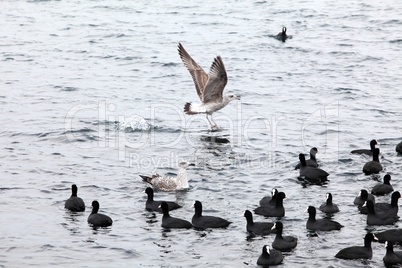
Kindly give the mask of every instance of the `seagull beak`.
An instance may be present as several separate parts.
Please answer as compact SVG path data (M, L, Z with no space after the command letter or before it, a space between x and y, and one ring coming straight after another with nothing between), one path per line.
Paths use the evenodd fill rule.
M189 166L195 166L195 164L194 163L190 163Z
M239 96L236 97L237 100L241 100L241 97Z

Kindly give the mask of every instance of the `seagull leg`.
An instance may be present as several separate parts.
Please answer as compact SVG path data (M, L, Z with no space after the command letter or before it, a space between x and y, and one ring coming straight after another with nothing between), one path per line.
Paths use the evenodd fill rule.
M206 118L208 121L211 127L212 130L213 126L208 117L208 114L206 114Z
M219 128L215 121L213 120L212 115L211 113L211 119L213 123L214 123L216 128L219 129Z

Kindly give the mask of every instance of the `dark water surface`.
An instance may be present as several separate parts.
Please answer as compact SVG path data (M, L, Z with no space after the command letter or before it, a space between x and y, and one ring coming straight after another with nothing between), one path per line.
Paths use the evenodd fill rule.
M387 173L391 174L394 188L401 191L402 157L396 154L395 147L402 139L402 77L402 2L388 0L380 3L343 1L255 2L228 1L178 2L172 1L1 1L0 62L1 175L0 196L1 226L0 267L138 267L255 267L263 245L272 243L273 236L247 239L242 211L256 208L260 199L275 187L287 194L285 201L284 233L297 236L299 240L297 248L286 255L282 267L381 267L385 249L382 244L373 243L373 259L367 262L335 260L334 255L343 247L363 244L363 237L369 231L402 227L400 221L393 226L369 227L352 202L361 188L371 189ZM233 222L227 229L205 230L165 230L161 228L161 215L144 211L146 197L142 192L146 186L138 174L176 174L178 161L183 159L194 162L196 166L188 169L190 189L185 191L155 193L155 199L175 200L184 206L170 215L191 220L194 211L190 207L194 200L201 200L206 214L220 216ZM234 101L213 117L222 130L210 132L204 115L186 116L182 111L185 101L198 102L191 78L176 52L179 41L207 72L215 55L222 55L229 79L225 92L240 95L242 101ZM345 226L341 231L310 233L305 228L307 214L303 213L308 205L320 206L329 191L342 211L332 217ZM307 153L312 146L318 147L320 166L330 173L329 183L323 186L305 186L297 180L298 172L294 170L300 152ZM379 140L384 171L377 176L365 176L361 171L368 158L348 153L355 148L367 148L372 138ZM85 222L91 210L90 203L95 199L100 202L100 210L114 219L113 227L94 230ZM86 212L72 214L64 210L64 202L70 195L71 183L76 183L87 206ZM292 38L283 43L273 38L285 25ZM275 221L254 215L256 221ZM388 202L391 197L385 196L376 200ZM317 218L326 216L319 212Z

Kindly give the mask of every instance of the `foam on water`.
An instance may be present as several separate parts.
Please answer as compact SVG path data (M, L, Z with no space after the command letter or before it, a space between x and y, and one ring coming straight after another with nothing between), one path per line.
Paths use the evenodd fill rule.
M118 122L118 128L123 131L129 132L142 131L147 131L151 129L151 125L146 119L141 116L137 115L131 115L126 118L122 121Z

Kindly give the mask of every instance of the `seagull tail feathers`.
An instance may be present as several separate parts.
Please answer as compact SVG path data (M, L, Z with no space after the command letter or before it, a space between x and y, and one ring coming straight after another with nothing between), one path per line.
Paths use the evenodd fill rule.
M189 115L193 115L198 113L192 110L192 106L191 102L187 102L184 107L184 112Z

